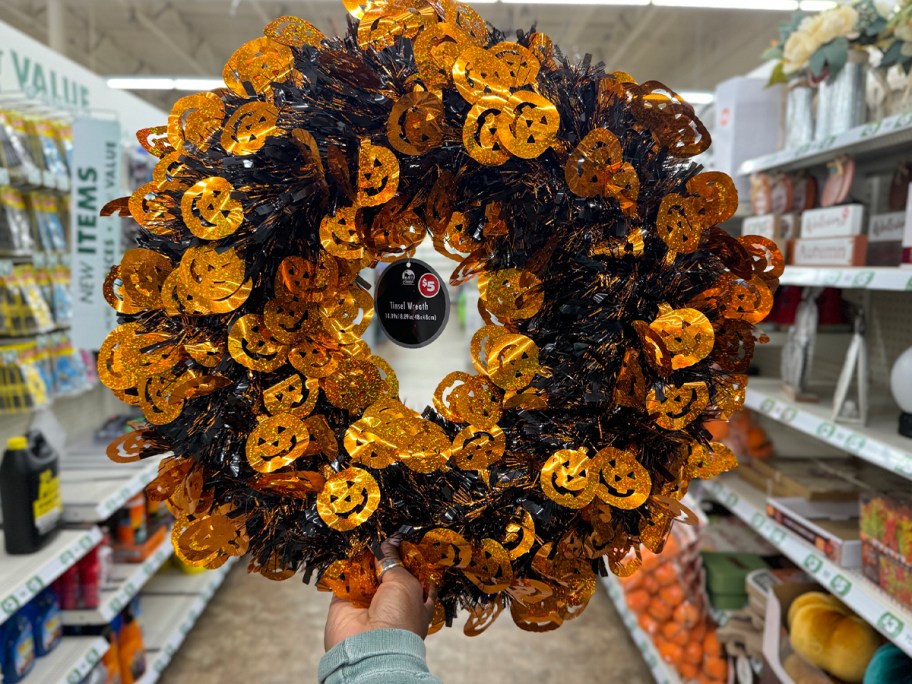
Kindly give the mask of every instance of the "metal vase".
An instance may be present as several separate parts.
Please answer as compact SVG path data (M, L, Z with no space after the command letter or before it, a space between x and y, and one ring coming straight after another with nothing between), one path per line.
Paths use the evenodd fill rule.
M865 52L854 50L849 55L847 63L832 81L828 80L820 85L819 91L817 127L814 140L822 140L833 135L837 135L866 122L867 115L866 88L868 69L868 58Z
M789 86L786 103L786 120L785 143L786 150L796 148L811 142L814 138L814 124L813 107L814 91L805 80Z

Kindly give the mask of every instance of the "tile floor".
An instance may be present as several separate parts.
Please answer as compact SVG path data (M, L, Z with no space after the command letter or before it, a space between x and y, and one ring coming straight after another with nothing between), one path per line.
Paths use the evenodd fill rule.
M295 580L277 583L246 574L243 564L233 570L164 674L162 684L220 684L224 682L247 682L259 684L315 683L316 672L323 649L322 633L329 596ZM481 636L471 639L463 635L460 624L428 638L428 659L431 670L447 684L563 684L570 683L647 684L652 679L607 595L599 588L585 614L550 634L534 634L518 630L506 614ZM452 370L468 370L468 343L453 316L444 334L431 345L419 350L405 350L389 344L376 345L376 351L390 362L400 381L400 396L405 403L419 412L430 402L437 383Z

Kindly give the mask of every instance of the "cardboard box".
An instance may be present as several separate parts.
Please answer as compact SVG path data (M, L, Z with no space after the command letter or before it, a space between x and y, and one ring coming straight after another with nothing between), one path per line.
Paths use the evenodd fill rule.
M772 240L777 240L782 238L782 233L781 216L774 214L764 214L766 215L753 216L745 218L742 225L742 235L755 235Z
M790 213L781 215L780 222L781 238L786 241L796 239L800 237L801 215L796 213Z
M787 583L773 586L768 596L762 647L764 666L761 680L762 684L795 684L795 680L789 675L787 669L793 672L797 665L806 671L813 672L815 678L805 681L826 682L833 682L826 673L800 658L792 649L788 636L787 625L788 611L793 601L803 594L812 591L822 591L817 583Z
M857 501L859 494L859 486L839 475L840 471L850 469L850 458L826 461L806 459L775 457L767 460L751 459L736 470L740 477L770 496L777 497L795 497L815 501Z
M115 562L122 563L141 563L151 556L154 552L165 540L170 531L167 527L161 526L157 531L150 535L144 543L133 545L128 545L116 543L112 544L113 555Z
M858 502L836 501L817 501L813 502L799 498L772 498L767 500L767 514L778 523L816 548L823 555L844 568L856 568L861 566L861 549Z
M912 609L912 566L879 546L876 542L865 540L862 543L862 569L864 576L877 585L900 603Z
M817 266L865 266L867 255L867 236L860 235L853 237L827 238L821 239L799 239L791 242L789 251L790 255L789 262L794 265ZM910 258L912 258L912 249L910 249Z
M886 494L867 491L861 495L860 506L860 522L861 538L872 543L896 556L907 564L912 565L912 495L904 493Z
M822 238L851 237L863 234L864 228L864 204L849 204L805 211L802 215L801 224L801 238L810 238L817 239Z
M873 266L898 266L902 260L902 243L906 221L906 216L904 212L895 212L872 216L869 222L867 264Z

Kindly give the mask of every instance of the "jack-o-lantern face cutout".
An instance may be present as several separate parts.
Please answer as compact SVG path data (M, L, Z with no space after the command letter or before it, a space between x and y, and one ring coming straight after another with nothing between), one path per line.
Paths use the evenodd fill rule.
M472 546L463 537L453 530L441 528L436 528L426 532L418 545L419 550L424 559L430 564L446 568L467 568L472 560Z
M679 386L671 385L663 385L660 391L654 388L648 393L646 403L647 411L656 424L667 430L681 430L695 420L707 407L709 403L709 394L705 381L683 383Z
M275 278L275 290L277 298L283 301L299 301L307 303L319 303L336 290L340 282L339 265L333 257L327 254L322 254L316 262L297 256L287 257L282 260Z
M540 371L538 347L531 339L523 335L508 334L499 338L492 346L488 354L487 373L493 383L502 389L516 391L528 386Z
M156 309L161 307L161 291L165 280L174 268L166 257L154 251L145 249L133 249L125 252L119 268L119 273L122 283L124 299L133 307L141 309Z
M385 147L374 145L368 140L362 140L359 155L359 166L357 195L358 205L365 207L378 206L387 202L395 196L399 185L399 163L394 153Z
M477 103L486 98L500 101L502 107L510 96L511 82L510 65L502 61L491 51L475 46L467 46L460 53L452 69L453 81L459 94L468 102Z
M711 143L711 138L706 128L698 119L692 106L676 93L659 82L649 81L639 85L632 83L625 83L625 88L630 97L631 108L636 118L650 130L654 138L660 145L667 146L671 156L681 158L693 157L707 150Z
M363 235L364 231L360 224L360 207L346 207L337 209L333 215L327 216L322 220L319 231L321 244L324 250L331 255L346 260L354 260L361 259L364 255Z
M541 602L553 595L554 591L549 584L540 580L525 578L515 578L510 586L506 591L516 601L521 603L525 606L530 606Z
M264 28L264 35L276 42L289 47L302 47L306 45L317 48L321 47L322 42L326 36L310 23L297 17L289 16L283 16L272 21Z
M268 137L277 133L278 109L273 105L266 102L254 101L243 105L234 112L225 125L220 140L222 146L228 153L240 156L250 155L262 148Z
M566 449L555 452L545 463L541 472L541 488L548 497L562 506L573 509L583 508L593 500L597 489L600 464L598 460L588 457L586 448L574 450Z
M614 394L615 401L618 405L636 409L642 408L645 402L646 394L646 383L642 368L639 361L638 354L635 350L628 349L625 354L615 387Z
M187 354L197 363L205 367L210 368L216 367L224 356L226 348L224 342L217 342L206 340L201 341L185 342L183 346Z
M136 138L143 148L152 155L161 158L175 151L167 137L167 125L146 128L138 130L136 134Z
M721 290L720 301L722 315L726 318L745 321L752 324L761 323L771 310L773 305L773 296L767 284L760 277L755 275L748 281L729 273L721 279L718 284Z
M534 521L530 513L521 509L521 513L520 520L515 520L507 524L503 541L503 545L512 561L523 556L530 551L535 541L535 530Z
M140 313L143 309L132 302L127 293L122 279L120 275L120 265L115 265L111 269L105 279L103 286L103 295L107 303L116 311L121 314L128 315ZM161 294L159 291L159 306L161 306Z
M372 555L368 551L357 557L347 560L337 560L330 565L321 577L317 584L317 589L321 591L331 591L336 597L349 602L360 608L368 608L379 585Z
M478 547L474 548L469 565L463 569L463 574L485 594L496 594L508 588L513 579L513 574L508 553L500 543L493 539L485 538Z
M651 490L651 480L648 472L644 466L638 462L632 452L611 447L606 447L599 452L597 458L601 466L601 478L595 492L599 499L617 508L628 510L636 508L645 502Z
M544 294L540 280L530 272L517 269L504 269L497 271L480 274L478 281L480 297L486 310L501 320L527 319L538 313L544 301Z
M320 307L320 311L324 319L324 328L338 343L344 345L357 343L368 327L374 314L373 300L369 293L357 286L353 286L339 293L331 299L324 300Z
M507 66L511 88L520 88L534 82L538 75L541 65L540 61L531 50L513 42L501 42L489 49L497 58L501 62Z
M263 399L266 410L272 415L277 415L283 413L290 413L302 419L308 416L313 410L316 404L319 387L318 380L303 380L298 374L294 373L285 379L268 388L263 390ZM305 397L305 387L307 391Z
M182 97L173 105L168 122L168 139L175 151L180 151L187 142L202 152L208 148L211 139L220 128L224 118L225 108L224 101L216 94L208 91Z
M748 379L747 375L732 374L723 377L717 386L714 398L714 402L719 412L719 420L729 420L734 413L743 409L746 398L746 392Z
M497 619L501 615L507 603L499 597L495 597L491 602L477 605L469 610L469 614L463 629L465 635L471 637L478 636L488 629Z
M175 391L179 381L178 377L172 373L166 372L140 378L138 386L139 405L147 421L154 425L164 425L174 421L180 414L183 408L183 400Z
M350 531L368 520L378 507L380 500L380 490L376 481L370 473L358 468L348 468L329 477L323 489L317 496L317 510L320 517L330 528L341 532Z
M560 116L555 105L543 96L530 91L522 90L512 94L503 108L501 116L507 123L498 127L498 136L503 146L510 154L523 159L534 159L540 156L554 144L560 127Z
M453 442L453 460L459 469L478 471L485 470L501 459L505 451L506 441L503 431L497 425L489 430L483 430L469 425L457 435Z
M714 343L714 331L712 325L703 313L695 309L680 309L672 310L668 305L661 305L659 310L660 315L648 326L658 334L665 349L671 356L671 367L675 370L692 366L707 357L712 351Z
M731 373L743 373L747 371L754 353L755 341L751 325L744 321L726 319L719 322L715 337L715 359L720 368Z
M112 461L118 463L131 463L161 452L161 446L154 433L148 430L137 430L120 436L108 445L106 452L107 457Z
M639 179L633 166L623 160L623 149L616 136L608 129L594 129L587 134L571 154L565 166L565 177L569 186L574 193L582 197L592 197L601 196L614 198L625 215L633 217L637 216L637 204L639 193Z
M399 152L409 155L421 155L441 145L443 135L441 127L444 117L443 103L441 97L435 94L417 90L401 96L392 109L388 123L387 132L390 145Z
M209 177L197 183L185 192L181 201L181 213L185 224L194 235L206 240L218 240L234 233L244 220L243 207L241 202L231 197L234 187L226 179L218 177Z
M429 473L445 469L452 452L452 445L444 430L436 424L419 417L409 422L405 430L407 437L406 443L400 446L398 453L399 460L413 471L421 473Z
M333 349L319 342L311 340L305 340L304 342L296 346L289 351L288 360L293 367L307 378L324 378L335 372L341 359Z
M252 280L244 281L245 269L244 262L233 249L217 250L212 244L188 249L184 254L178 267L165 282L162 292L163 305L168 308L168 292L177 299L175 303L179 310L209 314L229 313L245 302L252 289Z
M504 147L500 139L499 130L509 125L501 111L506 101L499 97L482 97L473 105L468 114L463 129L463 143L468 154L475 160L484 165L491 166L498 166L507 162L510 158L510 154Z
M175 230L174 220L179 214L180 208L168 195L163 193L157 183L153 182L141 186L133 192L128 201L128 207L131 215L134 220L153 234L162 235L167 235Z
M712 442L707 446L698 442L692 442L681 447L687 459L684 466L683 477L687 479L709 479L738 467L737 459L729 447L719 442Z
M288 353L288 347L278 342L263 322L262 317L254 314L248 314L237 320L230 330L228 338L228 350L232 358L238 363L246 368L260 372L270 372L276 370L285 363Z
M288 47L266 37L261 37L244 44L230 57L223 71L223 78L228 88L238 95L248 97L261 93L268 94L272 92L272 83L283 81L294 67L293 53Z
M372 48L379 50L392 46L397 37L414 38L421 31L437 22L435 10L424 1L407 0L409 1L393 0L393 2L376 4L367 8L360 20L357 34L359 46L365 50Z
M475 376L468 379L465 383L454 390L453 402L456 414L462 418L461 422L465 422L482 429L493 429L499 421L502 415L502 405L503 397L500 390L486 377Z
M369 361L364 360L346 359L339 364L335 372L324 380L323 387L327 400L335 406L353 412L362 410L386 394L386 386L378 368Z
M283 413L263 419L249 435L246 445L246 456L251 467L258 472L269 473L291 464L306 452L310 439L310 435L306 425L301 419L290 413Z

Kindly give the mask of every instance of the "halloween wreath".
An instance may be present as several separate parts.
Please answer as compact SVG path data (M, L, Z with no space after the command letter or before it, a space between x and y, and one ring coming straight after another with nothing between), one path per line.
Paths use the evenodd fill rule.
M180 98L164 126L139 131L139 141L159 159L151 182L104 210L131 216L142 226L138 248L129 250L105 282L106 298L122 317L98 354L99 376L122 400L140 407L148 424L112 443L107 454L118 462L169 452L147 492L176 515L172 538L177 555L189 563L214 569L233 556L248 555L250 570L279 581L296 575L363 605L377 588L370 548L396 531L403 532L403 563L424 582L440 586L435 629L468 609L467 634L478 634L505 609L523 630L547 631L583 612L600 574L628 575L638 569L640 545L660 553L673 522L688 513L679 502L692 478L709 478L737 465L730 451L711 440L703 421L726 418L742 406L757 324L768 314L784 263L773 243L760 237L733 238L718 225L734 214L738 197L730 179L687 160L707 150L711 139L690 105L666 86L563 57L545 34L519 32L512 43L465 4L447 0L343 0L352 17L345 38L329 38L301 19L283 16L232 55L224 70L225 88ZM453 284L477 277L484 325L470 340L474 373L455 372L442 379L429 407L420 415L399 402L395 373L362 339L374 306L360 270L410 256L428 234L439 251L456 261Z

